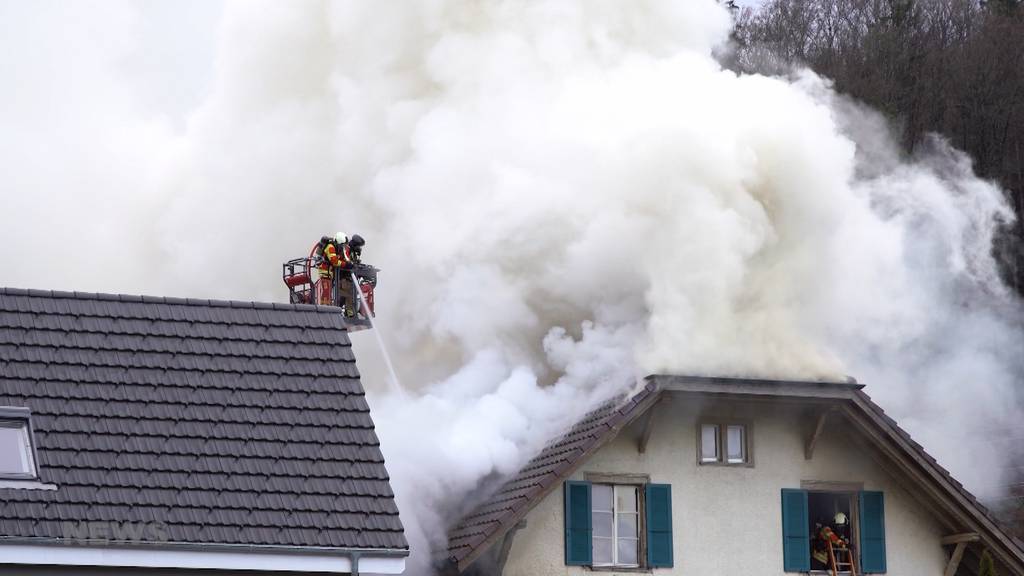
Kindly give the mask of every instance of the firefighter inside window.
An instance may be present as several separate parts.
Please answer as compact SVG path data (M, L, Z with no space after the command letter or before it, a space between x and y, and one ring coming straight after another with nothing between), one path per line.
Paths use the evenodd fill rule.
M290 292L290 302L295 303L335 306L342 309L349 331L369 327L374 313L373 291L376 285L377 269L362 262L362 250L365 245L363 237L357 234L350 237L342 231L332 236L323 236L312 248L308 257L289 260L283 266L283 279Z
M826 571L838 573L848 573L852 572L849 566L843 565L847 559L847 550L852 551L853 545L850 517L851 507L851 496L845 493L820 493L810 492L808 496L809 514L812 524L810 533L811 539L811 571ZM833 553L830 558L829 549L830 542Z

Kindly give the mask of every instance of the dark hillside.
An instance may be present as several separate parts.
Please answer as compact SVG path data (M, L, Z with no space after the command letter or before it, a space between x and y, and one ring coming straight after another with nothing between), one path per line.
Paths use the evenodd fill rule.
M908 155L925 143L928 133L939 133L972 157L977 173L1002 185L1017 215L1024 215L1024 7L1019 0L768 0L760 10L737 11L736 41L738 46L732 65L747 71L769 71L778 64L802 63L834 81L837 89L884 112L898 128ZM1020 293L1024 293L1024 223L1020 219L1000 236L998 249L1005 279Z

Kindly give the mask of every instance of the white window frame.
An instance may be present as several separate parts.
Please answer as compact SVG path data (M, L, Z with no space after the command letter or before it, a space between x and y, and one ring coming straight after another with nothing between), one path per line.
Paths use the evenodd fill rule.
M753 448L753 426L750 421L731 419L703 419L698 422L696 434L697 438L697 461L700 466L707 466L754 467ZM729 460L729 429L739 427L741 431L741 444L742 460ZM714 458L705 457L703 438L705 427L715 426L715 447L716 453Z
M698 428L698 461L703 464L720 462L722 452L721 429L721 425L716 423L701 423ZM714 436L714 454L710 456L705 455L705 448L704 439L705 429L712 429Z
M606 486L611 488L611 510L599 510L605 512L611 511L611 563L601 563L594 561L593 566L597 568L640 568L642 561L640 557L641 550L641 521L643 500L641 496L641 486L632 484L592 483L591 486ZM636 525L637 529L635 537L621 537L626 540L635 540L637 547L637 561L634 565L618 562L618 540L622 539L618 533L618 519L621 515L631 515L636 517ZM618 507L617 491L621 489L631 489L635 495L637 509L633 511L621 511ZM607 536L595 536L591 535L591 546L596 539L608 540ZM593 503L591 505L591 516L594 512Z
M611 474L608 472L584 471L584 478L591 486L603 484L615 486L627 486L637 489L637 564L627 565L594 564L592 554L590 568L593 572L612 572L616 571L641 572L647 570L647 520L646 487L650 482L650 476L643 474ZM612 543L615 547L611 557L614 562L618 554L617 542L612 538ZM612 493L612 513L614 513L614 493ZM615 525L612 529L612 536L619 529ZM594 504L591 500L591 516L594 512ZM591 535L591 546L593 546L593 535ZM612 518L613 522L618 519Z
M6 428L24 431L24 443L22 457L26 462L29 472L25 473L5 472L0 471L0 480L38 480L38 459L35 447L36 446L31 421L29 409L21 407L6 407L0 406L0 428Z
M747 460L747 435L746 426L741 424L729 424L725 426L725 433L723 436L723 444L722 457L724 462L728 464L745 464ZM739 460L733 459L731 452L733 442L731 433L733 429L739 429Z

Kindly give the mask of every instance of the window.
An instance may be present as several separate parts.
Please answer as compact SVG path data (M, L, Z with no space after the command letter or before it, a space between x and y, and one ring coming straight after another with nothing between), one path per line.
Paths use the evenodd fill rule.
M706 424L701 426L701 462L719 462L720 426L715 424Z
M36 474L35 461L33 454L29 424L27 411L20 409L0 408L0 476L4 477L25 478L34 478ZM22 416L19 418L10 418L10 416Z
M744 426L738 425L729 425L727 428L727 441L726 462L731 464L742 463L746 463L746 447L745 430Z
M812 570L823 571L830 570L830 566L827 547L825 543L823 531L827 530L834 534L837 539L836 545L848 543L853 544L854 533L851 526L853 517L851 503L853 494L841 492L825 492L809 491L807 499L808 503L808 531L811 542L810 549Z
M591 566L595 568L639 568L672 566L671 487L665 484L653 484L635 480L637 475L614 475L594 474L587 476L601 479L594 482L566 481L565 486L565 556L567 565Z
M639 491L637 486L629 486L605 484L593 484L592 490L593 566L619 566L634 567L639 566L640 525L639 520Z
M867 491L804 490L784 489L782 493L783 550L784 570L788 572L831 571L828 541L832 542L837 562L856 561L858 574L882 573L886 572L883 493ZM846 566L838 566L840 575L852 573Z
M749 425L736 423L702 423L699 428L699 463L706 464L749 465L753 462L750 457Z

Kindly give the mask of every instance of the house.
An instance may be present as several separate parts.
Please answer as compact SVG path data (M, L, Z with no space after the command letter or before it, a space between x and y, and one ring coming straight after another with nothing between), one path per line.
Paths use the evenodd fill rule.
M30 575L99 574L105 575L283 573L397 574L403 571L408 548L342 316L336 308L309 306L17 290L0 288L0 572Z
M821 525L852 542L858 573L886 573L900 576L974 574L986 548L1001 567L1000 574L1024 574L1024 550L961 485L872 402L859 383L804 382L655 375L636 394L612 401L587 415L563 437L550 444L510 480L450 529L447 565L449 573L516 576L581 575L591 572L704 575L819 573L828 567L815 557Z

